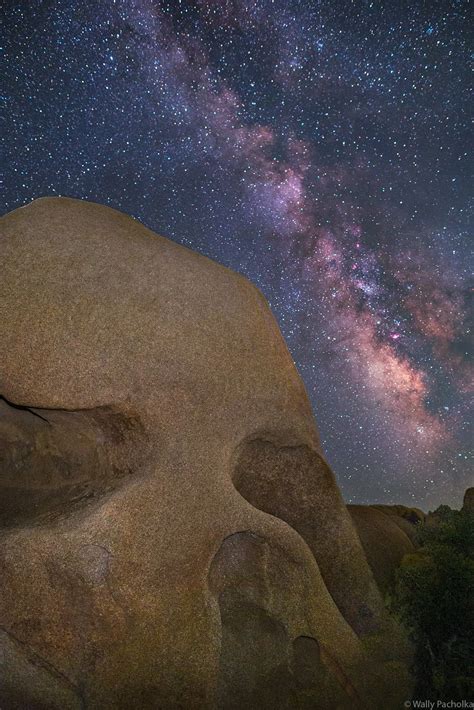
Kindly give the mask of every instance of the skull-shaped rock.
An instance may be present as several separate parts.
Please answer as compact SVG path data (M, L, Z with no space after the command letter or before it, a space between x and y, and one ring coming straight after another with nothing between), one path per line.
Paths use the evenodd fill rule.
M0 241L0 563L0 705L2 709L149 708L294 708L395 707L410 694L404 638L387 616L332 473L322 457L307 395L264 298L246 279L207 259L156 235L131 218L103 206L64 198L45 198L4 216Z

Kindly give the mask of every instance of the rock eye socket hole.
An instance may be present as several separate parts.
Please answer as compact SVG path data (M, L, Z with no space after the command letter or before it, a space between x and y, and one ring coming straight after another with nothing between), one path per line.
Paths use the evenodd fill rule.
M91 503L105 493L114 489L122 479L133 472L124 451L142 433L139 421L127 418L108 407L101 407L91 410L67 410L34 408L14 403L0 395L0 528L42 522L66 514L86 502Z
M344 618L358 634L372 633L378 629L378 619L383 606L370 574L365 555L351 522L332 472L323 459L307 445L278 445L269 438L253 438L243 443L236 453L232 474L232 480L237 491L253 506L286 522L304 539L314 556L328 590Z

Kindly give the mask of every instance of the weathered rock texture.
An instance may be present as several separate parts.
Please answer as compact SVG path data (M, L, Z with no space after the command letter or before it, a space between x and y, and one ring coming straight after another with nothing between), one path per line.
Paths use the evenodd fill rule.
M361 542L374 577L379 587L383 593L387 592L393 584L395 572L405 554L413 553L416 548L416 525L424 520L424 513L419 509L402 506L374 505L348 505L347 507Z
M374 580L332 474L322 456L307 396L266 302L249 281L211 261L150 232L135 220L103 206L68 199L46 198L3 217L0 241L0 393L3 398L0 411L0 708L6 709L247 708L396 708L408 697L407 648L397 628L386 616Z

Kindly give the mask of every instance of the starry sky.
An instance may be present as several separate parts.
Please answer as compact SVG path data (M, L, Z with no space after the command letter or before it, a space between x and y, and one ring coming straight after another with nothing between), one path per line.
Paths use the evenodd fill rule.
M5 213L42 195L66 195L100 202L130 213L152 229L245 274L264 292L278 321L313 404L325 451L348 502L400 502L433 509L443 502L459 507L465 486L474 484L468 458L471 382L469 351L469 159L468 4L463 0L440 1L300 0L6 0L3 85L6 126L2 131L5 180L1 208Z

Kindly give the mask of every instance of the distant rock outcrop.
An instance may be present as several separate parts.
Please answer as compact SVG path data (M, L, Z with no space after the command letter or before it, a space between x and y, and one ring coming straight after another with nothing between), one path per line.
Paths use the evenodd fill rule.
M466 489L463 502L463 510L467 511L471 511L474 512L474 487L469 487L471 488Z
M421 510L402 506L374 505L347 505L348 509L357 531L375 579L382 592L387 592L393 583L395 571L399 566L403 556L415 551L415 541L416 525L424 520L424 514Z
M410 696L409 651L400 629L387 616L360 543L331 472L322 455L306 393L265 299L246 279L205 258L154 234L132 218L102 206L69 199L47 198L35 202L2 218L0 241L0 525L0 707L56 710L197 709L397 708ZM369 514L397 533L405 546L410 541L391 516L376 510Z

